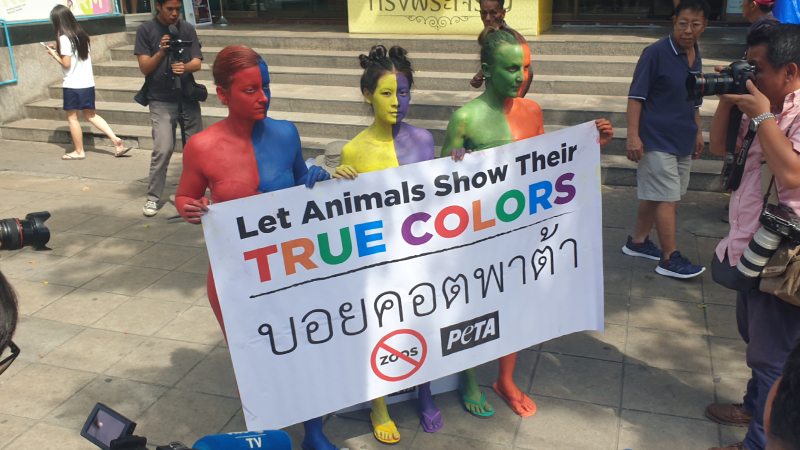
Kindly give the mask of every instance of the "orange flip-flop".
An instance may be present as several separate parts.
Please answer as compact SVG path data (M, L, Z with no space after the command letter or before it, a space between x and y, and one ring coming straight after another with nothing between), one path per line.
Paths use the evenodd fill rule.
M534 402L534 407L531 411L527 411L523 408L522 403L526 396L522 393L523 397L519 399L506 395L498 389L496 381L492 386L495 392L508 403L511 408L515 413L524 418L532 416L536 413L536 406Z

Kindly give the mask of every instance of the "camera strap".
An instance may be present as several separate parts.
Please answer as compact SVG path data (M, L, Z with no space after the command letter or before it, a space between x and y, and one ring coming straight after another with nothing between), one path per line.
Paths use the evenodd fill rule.
M749 149L755 137L755 132L749 130L744 139L741 150L737 156L736 151L736 144L743 114L738 106L734 106L730 112L729 124L726 139L726 154L724 159L720 182L721 191L734 191L738 189L744 173L744 167Z

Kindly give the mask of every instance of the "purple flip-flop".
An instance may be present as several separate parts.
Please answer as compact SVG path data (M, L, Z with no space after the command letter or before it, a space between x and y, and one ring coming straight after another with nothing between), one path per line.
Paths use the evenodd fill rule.
M433 424L433 420L438 416L441 416L441 412L437 411L433 416L430 416L423 411L421 411L422 416L423 414L423 419L421 420L421 424L424 431L428 433L433 433L438 431L443 428L443 422L436 428L427 428L425 420L426 418L429 424Z

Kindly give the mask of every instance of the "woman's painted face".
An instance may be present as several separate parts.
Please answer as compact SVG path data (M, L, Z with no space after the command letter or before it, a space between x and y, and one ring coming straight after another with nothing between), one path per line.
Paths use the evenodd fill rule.
M410 99L410 88L409 83L406 77L399 73L387 73L380 78L375 91L372 95L367 95L367 100L373 107L376 120L380 120L392 124L399 123L407 115Z
M487 83L492 84L496 91L507 97L517 97L519 89L525 79L525 75L523 71L524 61L524 53L521 45L515 45L507 44L500 47L496 50L495 57L495 63L492 67L484 65L484 71L488 68L487 79Z
M411 96L410 95L410 84L408 79L401 73L396 73L397 87L398 111L397 121L398 123L402 121L408 113Z
M237 72L233 77L233 81L229 89L224 90L220 87L217 88L218 95L227 105L231 115L244 119L253 120L263 120L266 116L266 112L269 104L268 89L265 92L262 75L262 71L260 66L255 66Z

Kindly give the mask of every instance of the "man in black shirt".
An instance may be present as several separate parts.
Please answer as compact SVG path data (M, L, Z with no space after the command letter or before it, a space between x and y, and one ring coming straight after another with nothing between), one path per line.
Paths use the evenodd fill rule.
M155 19L143 23L137 30L134 52L137 56L141 72L151 78L147 95L152 123L152 136L154 141L149 178L148 198L143 209L144 216L154 216L157 212L157 205L163 193L169 161L174 150L176 138L175 134L178 117L178 90L174 89L172 77L167 67L168 57L166 53L168 43L170 39L168 27L173 24L179 29L179 40L192 42L191 46L182 51L180 61L170 61L172 73L180 76L183 85L195 82L192 73L199 71L203 57L196 32L192 25L179 19L182 4L181 0L156 0L156 6L159 12ZM183 96L182 100L186 138L202 131L203 127L199 102L191 100Z

